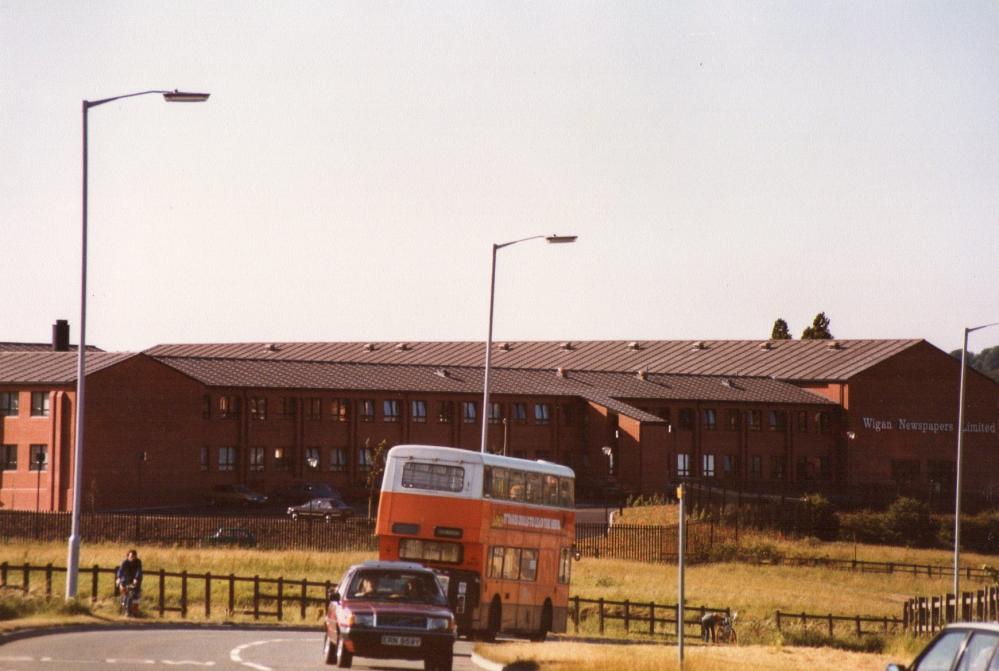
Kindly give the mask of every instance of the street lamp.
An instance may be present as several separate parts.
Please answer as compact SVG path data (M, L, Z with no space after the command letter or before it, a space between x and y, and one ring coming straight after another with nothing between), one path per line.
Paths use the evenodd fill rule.
M492 342L495 288L496 260L498 250L521 242L543 238L550 244L564 244L576 242L577 236L537 235L499 244L493 244L492 253L488 329L485 357L483 388L481 453L487 452L489 413L489 390Z
M88 113L90 108L121 99L151 94L162 94L166 102L205 102L211 94L163 90L149 90L92 101L82 100L82 234L81 259L80 335L78 349L75 430L75 442L73 456L73 474L72 478L73 496L71 515L71 533L68 543L66 589L65 594L67 600L76 597L79 563L80 535L80 516L82 481L82 466L84 435L86 305L87 289L88 172Z
M959 588L960 527L962 463L966 375L967 365L968 336L972 332L999 325L999 322L964 329L964 335L962 352L959 394L959 411L958 415L956 471L953 567L953 590L955 602L955 620L960 617L958 610L960 597Z

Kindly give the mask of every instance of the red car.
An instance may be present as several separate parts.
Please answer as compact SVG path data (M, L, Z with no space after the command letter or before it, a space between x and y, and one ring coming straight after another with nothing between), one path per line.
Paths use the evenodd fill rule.
M434 573L423 565L407 562L369 561L349 567L331 595L325 621L324 654L325 663L348 669L355 655L383 659L423 660L426 671L451 671L456 630L455 620L443 591Z

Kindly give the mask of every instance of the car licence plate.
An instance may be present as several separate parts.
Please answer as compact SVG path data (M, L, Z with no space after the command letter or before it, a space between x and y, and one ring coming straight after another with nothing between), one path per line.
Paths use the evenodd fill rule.
M389 635L383 635L380 642L384 645L410 647L419 647L421 644L421 639L418 637L412 637Z

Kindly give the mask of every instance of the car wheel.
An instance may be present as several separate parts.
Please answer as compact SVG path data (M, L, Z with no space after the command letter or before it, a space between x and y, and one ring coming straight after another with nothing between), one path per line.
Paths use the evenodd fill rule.
M323 656L325 664L330 665L336 664L336 650L327 634L324 635L323 650Z
M427 658L424 663L424 667L425 671L452 671L453 665L453 653L448 653L442 654L433 655Z
M352 653L346 650L343 638L338 635L336 650L336 666L340 668L350 668L352 664Z
M487 628L482 634L483 641L490 642L495 641L501 627L502 617L502 607L499 595L495 595L489 607Z
M530 640L534 642L543 642L551 629L553 620L552 605L550 600L546 600L542 612L540 625L539 629L531 634Z

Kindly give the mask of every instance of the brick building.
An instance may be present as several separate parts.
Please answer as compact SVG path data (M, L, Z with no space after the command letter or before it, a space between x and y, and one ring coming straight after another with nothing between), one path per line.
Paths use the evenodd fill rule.
M580 494L596 496L610 489L647 493L667 491L675 481L685 477L736 490L793 493L816 491L843 497L865 492L947 498L954 482L959 362L922 340L844 340L836 341L774 341L516 342L495 344L488 443L492 451L565 463L576 469ZM295 480L323 480L353 496L361 494L375 445L414 442L479 449L481 428L482 344L475 342L404 342L400 343L267 343L157 346L138 354L95 352L88 354L83 502L91 509L170 505L202 501L213 485L239 482L266 493ZM76 353L0 342L0 502L11 508L66 509L70 502ZM999 492L999 386L981 374L968 375L965 492L992 501Z

